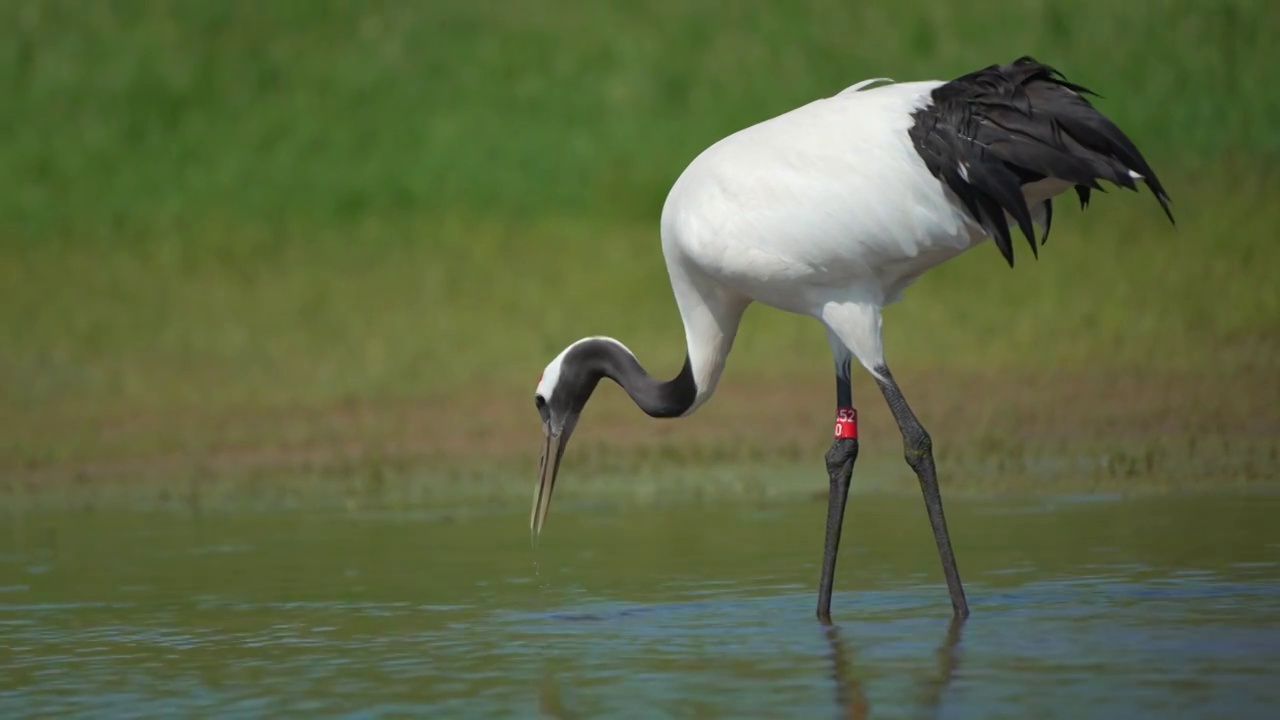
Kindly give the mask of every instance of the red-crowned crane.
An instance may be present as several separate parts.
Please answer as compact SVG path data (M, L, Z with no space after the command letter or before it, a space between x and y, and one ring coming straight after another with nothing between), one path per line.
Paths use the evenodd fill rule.
M661 215L662 250L685 332L688 353L681 371L668 382L653 378L625 345L610 337L588 337L570 344L546 366L534 394L545 437L531 519L533 534L541 533L565 447L587 401L602 377L616 381L646 414L659 418L685 417L706 402L714 392L746 307L753 301L821 320L834 356L836 383L835 439L825 457L831 484L816 614L829 623L831 593L847 494L858 450L857 419L849 380L853 358L875 379L902 433L906 460L919 480L956 617L967 617L969 610L952 549L939 492L930 436L913 413L884 361L881 312L926 271L991 238L1011 268L1014 262L1010 218L1037 253L1036 224L1048 235L1054 198L1073 188L1084 208L1102 180L1134 191L1144 181L1172 222L1169 198L1150 166L1129 138L1084 97L1092 92L1028 56L1006 64L989 66L950 81L893 82L881 78L866 81L730 135L699 154L672 186Z

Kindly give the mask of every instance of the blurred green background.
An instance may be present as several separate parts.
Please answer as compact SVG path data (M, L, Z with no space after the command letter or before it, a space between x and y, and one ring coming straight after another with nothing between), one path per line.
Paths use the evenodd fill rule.
M327 444L358 449L380 433L380 407L406 432L404 403L437 425L483 414L460 435L423 440L429 454L491 436L537 432L529 395L543 365L570 340L597 332L622 338L657 375L676 371L684 342L661 257L656 221L669 186L697 152L728 133L867 78L943 79L1029 53L1104 96L1096 104L1132 136L1171 191L1178 227L1169 227L1152 198L1118 191L1096 197L1088 213L1062 202L1051 241L1036 262L1024 250L1012 272L988 243L921 280L886 316L888 359L901 373L1177 372L1184 383L1209 383L1224 415L1255 412L1257 396L1280 397L1276 382L1235 386L1231 378L1280 375L1280 248L1280 83L1280 6L1270 0L1140 0L1070 3L1031 0L851 2L841 0L650 2L289 0L266 1L10 0L0 7L0 464L6 474L85 465L97 459L180 455L195 446L285 446L314 431L298 419L356 406L363 417L322 434ZM824 392L787 399L827 424L829 363L824 335L813 321L757 307L749 311L721 394L799 379ZM1226 426L1271 428L1272 417L1234 417Z

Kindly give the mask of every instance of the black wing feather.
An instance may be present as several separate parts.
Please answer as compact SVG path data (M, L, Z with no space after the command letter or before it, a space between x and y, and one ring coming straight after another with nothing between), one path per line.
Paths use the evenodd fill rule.
M1059 71L1026 56L1006 65L993 65L948 82L932 91L933 104L914 113L911 140L931 173L951 190L974 220L990 235L1011 268L1014 263L1011 234L1006 214L1013 219L1036 255L1037 243L1022 186L1049 177L1072 183L1084 209L1088 205L1092 190L1105 191L1099 180L1136 191L1139 178L1149 187L1172 223L1168 194L1139 150L1115 124L1095 109L1084 96L1096 94L1084 87L1067 81ZM1052 216L1052 204L1046 200L1044 244Z
M1044 201L1045 212L1044 223L1044 233L1040 241L1041 247L1047 242L1052 223L1053 211L1052 199L1048 199Z

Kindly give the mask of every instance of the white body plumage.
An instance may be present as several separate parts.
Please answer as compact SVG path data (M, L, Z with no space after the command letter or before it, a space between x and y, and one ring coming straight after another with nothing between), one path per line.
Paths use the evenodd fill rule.
M665 202L661 223L662 245L677 303L685 321L690 359L699 391L691 413L713 393L743 311L751 301L822 320L838 362L854 357L871 372L884 361L880 338L880 307L900 299L903 290L928 270L986 239L951 192L930 173L908 135L913 113L931 104L930 93L944 82L923 81L864 88L865 82L739 131L712 145L693 160L674 184ZM1035 206L1045 198L1027 198Z

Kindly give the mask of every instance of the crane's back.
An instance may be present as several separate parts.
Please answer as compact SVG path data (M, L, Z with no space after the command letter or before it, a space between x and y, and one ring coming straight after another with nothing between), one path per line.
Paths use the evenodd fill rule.
M808 312L814 296L833 288L857 285L892 296L924 270L982 240L981 233L928 170L908 135L913 112L930 104L930 93L944 82L924 81L845 91L830 98L821 99L732 134L705 150L686 168L669 193L662 215L663 244L669 262L685 264L753 299L798 312Z

